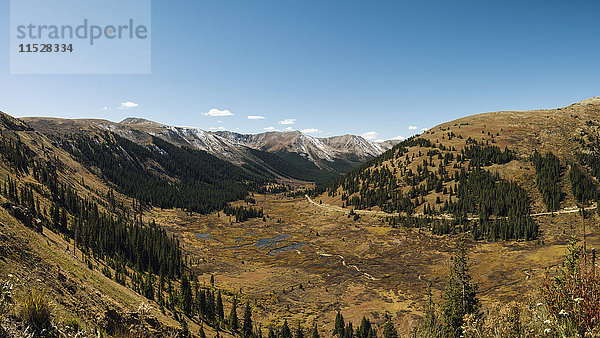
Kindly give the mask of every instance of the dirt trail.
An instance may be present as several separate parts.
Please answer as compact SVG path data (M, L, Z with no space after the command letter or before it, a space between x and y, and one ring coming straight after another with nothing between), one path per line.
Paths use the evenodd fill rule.
M323 257L337 257L341 259L342 261L342 265L349 268L352 268L359 272L364 276L369 279L375 281L380 280L380 279L374 277L370 274L360 270L356 265L347 265L345 259L342 255L337 254L333 254L323 253L318 252L319 255Z
M533 217L547 215L566 214L579 212L579 208L575 206L564 208L558 211L551 212L547 212L535 213L529 215ZM348 214L350 213L350 210L336 206L325 204L320 204L315 202L307 195L305 195L309 202L321 208L331 211L335 211L342 212ZM354 213L361 215L384 216L399 216L399 213L388 213L380 211L362 210L354 210ZM440 215L438 216L429 216L435 219L446 219L450 220L454 218L449 215ZM594 205L584 208L585 211L597 209L597 205ZM467 220L474 220L478 219L478 217L467 217ZM413 216L425 216L422 214L413 214Z

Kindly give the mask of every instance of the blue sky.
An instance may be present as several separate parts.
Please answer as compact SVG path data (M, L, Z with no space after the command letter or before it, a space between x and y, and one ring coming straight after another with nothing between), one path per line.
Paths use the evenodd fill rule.
M0 110L16 116L49 116L73 118L102 118L117 121L129 116L143 117L168 124L254 133L266 130L312 130L312 136L327 136L350 133L381 139L410 135L445 121L481 112L501 110L523 110L560 107L593 96L600 96L600 30L597 25L600 1L287 1L160 1L152 2L152 73L148 75L10 75L9 28L5 23L0 39ZM0 22L9 22L9 0L1 0ZM248 119L250 115L265 119Z

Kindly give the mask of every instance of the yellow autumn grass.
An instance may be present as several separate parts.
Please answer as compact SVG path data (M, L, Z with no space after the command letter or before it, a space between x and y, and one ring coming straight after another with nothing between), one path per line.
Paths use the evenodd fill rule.
M37 290L31 290L28 292L24 293L19 302L20 308L19 314L25 324L35 330L42 330L48 328L51 324L51 308L44 292Z

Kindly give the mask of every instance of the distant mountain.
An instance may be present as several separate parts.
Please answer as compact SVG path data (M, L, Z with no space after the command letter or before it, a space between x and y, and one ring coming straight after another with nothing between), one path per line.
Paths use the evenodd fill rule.
M142 118L130 117L121 121L120 124L129 124L136 125L138 124L145 125L162 126L162 124L152 121Z
M201 150L257 173L310 181L325 181L333 178L382 153L394 145L394 141L379 143L369 141L360 136L347 135L325 138L316 138L298 131L288 132L271 132L256 134L242 134L226 131L211 132L196 128L169 126L141 118L130 117L118 123L105 120L86 119L72 120L49 118L22 118L40 132L50 134L62 134L77 133L83 131L104 130L112 132L122 137L143 145L151 143L152 137L157 137L177 146Z
M361 136L351 135L338 136L327 138L316 138L302 133L298 131L284 132L272 132L250 135L224 131L214 133L215 134L236 144L246 146L251 148L275 153L280 152L292 152L297 153L310 160L318 165L322 165L324 161L332 162L338 159L347 160L353 162L362 162L380 154L385 150L390 149L376 143L368 141Z

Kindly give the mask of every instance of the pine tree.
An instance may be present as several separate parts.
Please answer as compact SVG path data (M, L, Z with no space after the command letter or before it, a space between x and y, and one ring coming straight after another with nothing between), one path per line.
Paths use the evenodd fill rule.
M371 334L372 329L370 321L364 316L363 317L357 331L357 336L360 338L369 338Z
M167 307L171 310L174 310L175 302L176 304L176 299L172 285L171 280L168 281L168 286L167 291L169 298L168 300L169 302Z
M247 301L244 313L244 316L243 321L244 319L241 335L242 333L242 337L247 338L251 337L253 328L251 315L251 309L248 301Z
M200 304L198 302L200 290L198 282L198 278L194 275L190 275L193 279L193 291L192 306L193 312L198 314L199 315L201 314L201 310L198 305Z
M199 290L199 291L196 295L195 303L197 308L200 315L205 316L206 316L207 312L206 299L206 295L204 290Z
M338 310L335 320L334 329L333 334L336 335L343 336L345 325L343 316Z
M206 294L206 315L208 319L211 323L215 321L216 313L216 308L214 291L207 291Z
M383 330L383 338L398 338L398 334L392 322L391 318L388 318L388 319L384 325Z
M285 319L280 331L279 337L282 338L292 338L292 334L290 329L288 325L287 319Z
M232 301L232 307L228 318L229 324L230 329L234 332L238 332L239 326L237 314L237 299L234 297Z
M303 329L299 321L298 326L298 327L294 336L294 338L304 338L304 334Z
M190 336L190 332L189 331L187 322L184 317L183 319L182 317L181 322L181 335L184 337L188 337Z
M184 273L182 277L181 284L181 306L182 310L186 315L190 316L192 313L192 292L190 284L187 275Z
M219 321L223 321L224 319L224 311L222 298L220 289L217 294L216 301L216 312L217 318Z
M433 329L436 327L437 323L437 316L436 316L434 304L432 298L431 286L431 282L430 282L427 289L428 302L425 311L425 317L424 326L427 328Z
M164 278L164 274L161 273L159 277L158 291L157 293L158 303L161 309L161 312L164 312L164 299L163 295L164 289L164 282L165 282Z
M154 296L155 292L154 287L154 278L149 272L143 282L143 293L145 297L151 300L154 300Z
M354 332L352 322L348 322L347 326L346 327L343 331L343 337L346 338L353 338L354 336Z
M459 246L456 255L452 258L453 263L448 280L444 295L444 303L442 309L442 314L446 333L450 336L459 337L462 333L463 317L467 314L477 313L480 305L476 296L477 290L477 285L471 281L472 278L469 273L469 269L466 245L464 241Z

